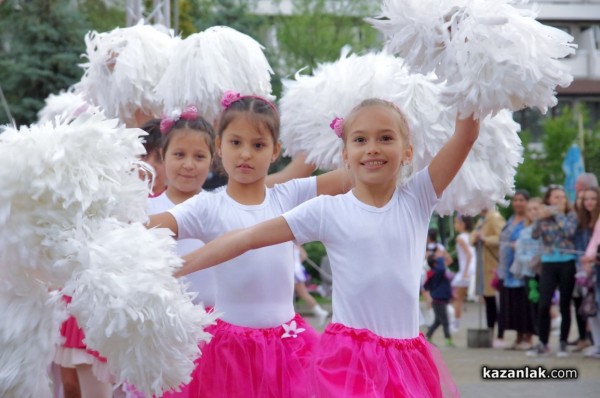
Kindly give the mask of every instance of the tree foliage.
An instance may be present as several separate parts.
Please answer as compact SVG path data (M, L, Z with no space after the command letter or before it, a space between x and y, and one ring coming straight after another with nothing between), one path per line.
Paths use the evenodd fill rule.
M576 143L581 145L586 171L600 176L600 124L591 125L586 109L580 106L573 108L569 106L563 106L557 116L544 118L542 122L541 149L534 149L530 144L531 133L526 130L521 135L525 148L524 161L518 169L516 179L517 188L526 189L534 195L540 195L543 188L551 184L562 184L565 178L562 166L566 154L571 145Z
M33 0L26 2L9 1L0 4L0 44L0 81L12 114L18 124L28 124L36 121L36 114L43 105L45 98L51 93L55 93L68 87L80 79L82 71L78 64L84 48L83 36L86 31L84 20L78 12L63 1L47 0ZM1 110L0 115L0 124L8 123L8 116Z

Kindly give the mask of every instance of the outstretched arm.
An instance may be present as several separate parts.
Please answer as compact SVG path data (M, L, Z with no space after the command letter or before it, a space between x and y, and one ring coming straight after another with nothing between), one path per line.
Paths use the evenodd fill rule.
M229 232L214 240L197 250L183 257L186 264L174 274L178 277L222 263L238 256L250 250L294 240L294 237L284 217L280 216L279 217L263 222L254 226Z
M273 187L274 185L286 182L295 178L302 178L311 176L316 167L314 164L306 163L306 155L299 155L294 157L288 165L282 170L267 176L264 183L269 187Z
M456 175L461 167L475 142L479 133L479 121L474 119L471 116L466 119L457 119L454 134L433 159L430 164L428 169L433 186L438 197L440 196Z
M178 234L178 226L175 217L171 213L167 212L161 213L149 216L149 220L145 227L150 228L167 228L171 230L175 235L175 239Z
M293 158L290 164L280 171L267 176L265 182L268 187L272 187L276 184L284 183L295 178L301 178L310 177L317 167L313 164L306 163L306 155L300 155ZM352 182L347 170L341 169L336 170L321 174L317 176L317 195L335 195L348 192L352 186Z

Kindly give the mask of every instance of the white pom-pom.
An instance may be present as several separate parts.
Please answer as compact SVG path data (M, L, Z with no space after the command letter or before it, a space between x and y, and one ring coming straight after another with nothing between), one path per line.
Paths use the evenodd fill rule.
M139 179L133 164L144 151L140 136L144 131L117 127L117 120L105 120L102 115L83 114L71 122L67 120L21 128L20 130L8 129L0 136L0 263L8 267L27 267L33 276L53 288L59 288L71 275L76 265L72 260L81 243L70 231L79 231L83 219L114 216L124 220L141 221L146 219L145 208L148 190L147 184Z
M38 113L38 123L43 123L50 122L57 118L63 118L70 120L77 116L88 109L89 105L83 98L81 94L76 93L69 91L63 91L57 94L50 94L45 100L45 106Z
M438 83L434 75L409 74L401 60L385 53L347 56L344 52L341 59L333 63L319 65L312 76L296 75L296 81L284 81L284 93L280 102L282 126L281 139L286 152L291 155L305 153L309 162L316 163L319 168L329 169L339 167L341 162L342 141L333 132L329 125L334 117L344 117L363 100L369 98L379 98L393 102L403 111L410 127L410 140L413 146L414 157L412 169L419 170L428 165L454 132L456 111L441 103L440 97L445 85ZM472 213L504 201L504 197L512 192L516 167L520 163L522 150L518 135L519 125L513 121L509 112L503 111L493 118L482 120L480 137L458 175L446 190L436 210L444 215L457 211ZM409 168L401 174L402 179L409 177L410 173Z
M1 268L0 273L2 280L0 284L0 339L0 397L12 397L33 398L51 396L50 383L48 376L48 366L52 361L56 346L60 340L59 332L61 322L67 317L63 302L54 293L49 293L44 285L33 280L21 270L20 275L13 272L7 273L7 268Z
M201 115L211 122L216 119L221 110L220 101L225 91L232 90L245 95L256 95L272 100L270 79L273 72L263 52L263 47L251 37L227 27L217 26L189 36L178 44L173 54L171 63L156 88L156 94L164 104L164 109L167 114L173 110L180 110L189 105L196 105Z
M125 28L117 28L109 32L99 33L90 31L85 38L87 63L81 65L85 71L80 83L75 86L83 94L85 99L98 106L111 118L117 117L123 122L132 121L137 110L154 117L160 117L162 112L161 104L154 94L154 89L170 62L173 47L178 40L162 29L142 24Z
M518 132L520 131L520 125L513 120L511 111L503 110L493 117L488 116L481 123L479 137L461 169L450 185L445 190L436 208L436 212L442 215L449 215L456 211L465 214L473 215L477 214L483 209L490 209L499 204L506 205L506 196L513 194L516 169L523 159L523 150Z
M535 14L531 11L515 7L514 3L526 3L514 0L456 0L440 2L436 0L390 1L383 3L380 19L369 20L374 26L382 31L387 38L387 49L402 56L412 70L423 72L435 71L438 76L446 81L443 97L444 104L456 106L461 116L473 114L480 119L501 109L518 110L524 107L534 107L543 112L556 104L555 90L557 86L567 87L573 79L567 68L559 60L574 52L573 37L561 30L544 25L535 20Z
M175 242L166 228L149 230L139 223L128 224L109 219L96 224L89 224L90 234L87 251L81 261L85 266L76 272L75 277L65 287L65 293L73 296L69 311L75 315L86 334L85 344L107 358L108 365L118 382L126 381L136 386L139 391L160 396L162 392L189 382L195 359L201 355L197 344L212 337L202 329L216 320L215 314L207 314L201 306L194 306L184 286L171 275L181 264L182 260L177 256Z

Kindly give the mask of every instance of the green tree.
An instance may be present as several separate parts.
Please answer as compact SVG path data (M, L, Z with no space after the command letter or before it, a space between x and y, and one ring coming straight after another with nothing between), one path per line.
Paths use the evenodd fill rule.
M309 67L308 72L320 62L334 61L339 58L341 48L346 45L350 45L355 52L373 48L381 48L381 43L378 32L362 19L373 14L375 2L363 0L342 0L333 2L325 0L292 0L293 6L293 14L288 16L281 16L275 23L278 52L281 62L278 66L279 72L283 75L289 75L304 67Z
M122 4L115 3L111 5L108 2L95 0L79 0L79 10L85 17L90 30L94 30L100 32L104 32L112 30L117 27L124 27L126 23L126 13Z
M0 33L0 81L12 114L18 124L30 124L36 120L36 113L42 108L44 100L48 95L69 87L80 79L83 70L77 65L80 61L80 55L84 50L83 36L86 31L84 20L77 10L70 7L67 2L51 0L33 0L25 2L8 1L0 4ZM0 124L8 123L8 117L4 112L0 112Z

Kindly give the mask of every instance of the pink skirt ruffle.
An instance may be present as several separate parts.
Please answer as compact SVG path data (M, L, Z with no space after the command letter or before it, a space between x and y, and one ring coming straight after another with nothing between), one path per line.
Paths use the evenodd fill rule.
M210 327L206 330L213 335L211 342L202 346L202 356L197 362L190 385L190 396L201 398L227 397L270 398L306 398L314 396L311 373L314 350L317 346L319 337L313 328L298 315L283 326L268 328L252 328L242 327L218 320L216 325Z
M80 364L91 364L91 360L82 359L86 357L80 353L77 353L76 350L83 350L88 354L95 358L95 362L106 363L106 359L100 355L97 351L87 349L86 345L83 341L85 337L84 331L79 327L76 318L72 316L62 323L60 333L64 340L55 357L63 359L54 361L64 367L71 367ZM63 296L63 299L69 304L72 298L68 296ZM108 372L106 369L99 370L100 374Z
M336 323L331 323L326 328L322 336L315 358L315 379L316 397L321 398L337 398L341 397L366 398L405 398L410 397L419 398L458 397L459 393L437 349L427 342L422 334L412 339L401 339L383 338L366 329L355 329Z

